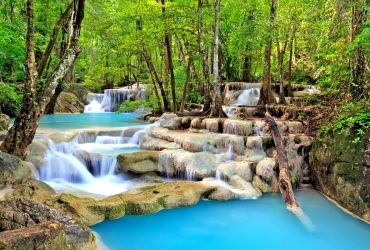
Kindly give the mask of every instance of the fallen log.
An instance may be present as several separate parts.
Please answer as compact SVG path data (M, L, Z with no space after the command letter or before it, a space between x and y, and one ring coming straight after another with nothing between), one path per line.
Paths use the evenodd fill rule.
M279 188L283 197L284 201L286 205L289 210L299 207L298 202L296 200L291 183L288 165L288 161L286 149L283 143L276 123L272 116L267 112L265 114L266 119L269 124L270 128L274 141L277 152L277 156L279 165Z

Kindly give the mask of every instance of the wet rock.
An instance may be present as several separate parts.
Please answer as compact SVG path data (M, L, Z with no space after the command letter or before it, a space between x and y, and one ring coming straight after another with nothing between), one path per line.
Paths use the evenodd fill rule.
M140 174L154 171L158 171L158 161L160 152L155 151L151 151L149 152L140 152L121 154L117 156L117 160L119 164L118 168L116 169L119 171L127 172L129 171Z
M14 185L13 187L14 191L12 193L8 193L6 197L9 199L9 198L14 197L27 197L41 202L47 199L51 196L55 194L55 192L53 188L52 188L47 184L43 182L41 182L35 179L32 178L19 185Z
M182 118L177 116L176 114L165 114L167 115L162 115L161 119L160 124L163 128L167 128L170 130L177 130L181 129L181 124Z
M179 149L182 147L176 143L167 141L162 139L155 138L147 134L141 134L139 140L139 144L141 148L149 150L157 150L157 151L165 149Z
M221 201L229 200L231 199L235 199L236 197L235 192L234 194L231 190L221 187L222 186L217 186L215 190L210 194L207 196L206 197L207 199Z
M44 165L44 158L45 154L48 149L47 140L33 140L31 146L30 150L30 154L28 156L27 161L31 162L36 168L39 168Z
M304 128L302 123L298 121L285 121L285 123L288 129L288 133L291 134L300 134L304 132Z
M19 184L32 177L35 173L35 171L30 165L16 157L2 152L0 152L0 184L2 185Z
M161 177L160 177L154 172L148 172L150 173L146 173L141 176L140 179L141 180L145 182L152 183L162 183L164 182Z
M221 172L223 176L227 176L229 180L230 179L235 175L239 176L245 180L251 182L253 177L253 173L251 170L252 164L251 162L243 161L239 162L235 161L231 162L226 162L219 165L217 169Z
M276 159L272 158L267 158L259 162L258 163L256 169L256 174L262 178L262 179L271 181L275 173L274 171L278 170Z
M58 222L55 228L59 228L64 232L67 245L72 249L96 249L94 237L90 229L84 226L77 224L72 218L61 212L36 201L23 197L19 198L14 198L10 200L0 202L0 231L8 231L23 228L23 232L27 232L27 228L42 223L53 221ZM28 240L26 233L24 238L20 236L20 239L15 241L16 242L23 241L21 239ZM38 235L42 235L42 229ZM29 230L31 230L38 227L34 227ZM39 228L42 228L42 224Z
M352 143L357 136L353 130L348 129L340 133L334 132L328 132L318 140L314 142L310 158L310 171L312 174L313 183L316 188L336 201L342 206L360 217L369 221L370 206L369 189L370 179L369 168L366 163L367 151L366 147L370 136L369 132L362 137L360 143Z
M253 134L253 121L249 121L235 120L228 119L224 121L223 133L238 135L243 136L248 136L252 134Z
M279 192L278 181L277 177L275 176L274 176L269 180L263 180L260 176L256 175L253 178L253 186L257 187L259 189L264 193L274 193Z
M70 249L67 244L66 235L62 224L58 222L47 221L39 224L30 226L26 228L23 228L10 231L0 232L0 249L38 249L53 250L57 249L64 250Z
M198 118L193 118L195 119L192 119L190 124L190 128L197 129L203 129L205 128L203 122L202 124L202 119Z
M85 86L79 85L77 85L77 84L63 90L63 92L70 93L74 94L78 99L80 102L84 104L88 104L88 99L87 101L88 93L90 93L90 92Z
M79 100L75 94L71 93L62 92L59 96L56 102L54 109L54 113L83 113L84 111L84 104Z
M247 195L245 196L251 198L254 197L258 197L262 195L261 191L257 189L249 182L248 182L239 176L237 175L233 175L230 180L230 184L239 189L243 190L243 193Z
M202 121L202 127L203 127L210 132L217 133L222 132L222 119L207 118Z

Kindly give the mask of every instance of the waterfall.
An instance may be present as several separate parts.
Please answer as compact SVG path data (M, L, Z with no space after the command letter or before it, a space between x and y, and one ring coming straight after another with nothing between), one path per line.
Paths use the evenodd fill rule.
M226 155L226 160L229 161L233 161L234 159L233 144L231 140L229 143L228 151Z
M39 180L46 182L56 190L70 188L101 195L112 195L126 191L128 186L133 184L128 180L127 175L122 173L116 174L117 162L116 158L118 154L129 151L133 148L138 148L137 142L140 134L148 131L144 129L136 132L130 141L136 143L124 143L124 131L108 131L105 133L114 134L118 134L119 136L100 135L95 131L80 131L70 143L65 142L57 144L49 139L49 148L46 153L44 159L44 164L39 170Z
M87 99L89 104L85 106L85 112L114 112L118 110L121 103L125 102L127 100L137 100L141 99L146 100L148 99L146 91L141 85L138 89L136 85L135 85L134 89L127 89L127 87L116 89L108 89L104 90L104 94L99 94L89 93Z
M217 169L216 171L215 180L220 180L218 181L222 180L221 176L221 172Z

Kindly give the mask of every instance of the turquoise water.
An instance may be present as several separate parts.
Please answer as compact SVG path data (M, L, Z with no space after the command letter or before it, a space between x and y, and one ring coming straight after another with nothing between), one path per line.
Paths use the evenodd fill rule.
M305 189L296 193L299 202L302 208L314 224L315 228L313 232L307 229L292 213L287 210L280 194L267 194L256 200L233 200L224 202L202 201L194 206L161 211L155 214L139 216L128 215L116 220L107 220L90 228L100 236L103 243L108 249L147 250L159 249L163 250L204 249L215 249L252 250L256 249L313 250L363 250L370 249L370 226L346 213L329 201L317 191Z
M39 123L39 128L50 128L54 129L63 130L79 129L93 127L123 127L141 125L147 124L148 123L141 120L136 120L132 119L140 115L139 114L129 113L119 114L104 112L106 113L94 113L72 114L64 114L44 115L41 119ZM14 121L14 119L11 119L11 125Z

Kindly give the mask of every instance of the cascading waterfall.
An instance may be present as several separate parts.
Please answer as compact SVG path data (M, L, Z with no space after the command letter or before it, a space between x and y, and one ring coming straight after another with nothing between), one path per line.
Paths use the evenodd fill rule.
M117 163L116 156L127 149L138 148L138 144L128 143L124 143L123 131L120 136L99 135L94 131L84 131L79 133L70 143L65 142L56 144L49 139L49 149L45 155L44 166L39 169L39 179L47 183L55 189L60 190L71 188L83 191L88 193L92 193L100 195L111 195L123 192L132 184L128 179L127 175L116 173Z
M234 149L232 141L229 142L228 151L226 155L226 160L229 161L233 161L234 159Z
M108 89L104 90L104 94L97 94L89 93L87 99L89 104L85 106L85 112L114 112L118 110L121 103L125 102L127 100L137 100L141 99L143 100L147 100L147 94L145 89L143 89L143 86L139 86L139 89L135 84L135 88L131 89L124 88L116 89Z

